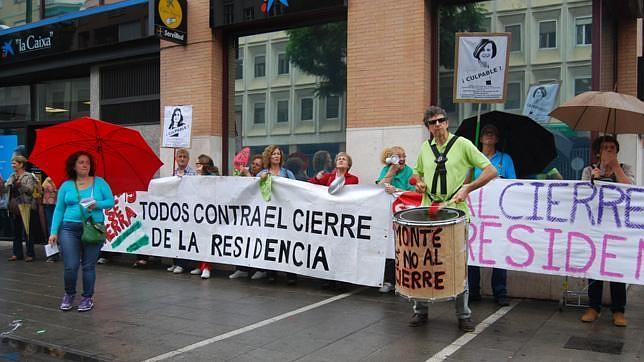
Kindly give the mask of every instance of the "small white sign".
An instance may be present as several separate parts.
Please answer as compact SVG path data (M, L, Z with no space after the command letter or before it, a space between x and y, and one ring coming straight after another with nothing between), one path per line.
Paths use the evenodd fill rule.
M175 148L189 148L191 139L192 111L192 105L183 105L181 106L165 106L164 109L163 135L162 140L162 147Z
M509 57L508 50L510 39L510 33L456 33L456 55L457 65L454 80L454 103L504 103L506 96L506 85Z
M557 95L560 87L560 83L551 83L549 84L539 84L531 85L528 91L523 109L523 115L527 116L539 122L544 122L548 121L550 117L549 114L554 108L557 99Z
M59 249L57 244L55 244L52 246L48 244L45 244L45 251L46 257L50 257L51 256L59 253Z

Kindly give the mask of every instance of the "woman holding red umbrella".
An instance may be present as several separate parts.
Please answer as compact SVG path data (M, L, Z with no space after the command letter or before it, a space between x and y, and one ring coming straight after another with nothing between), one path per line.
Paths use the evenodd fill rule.
M60 310L67 311L72 309L75 297L78 269L82 264L83 284L82 298L78 306L78 312L90 311L94 305L93 298L96 276L95 267L102 244L81 242L81 236L83 232L83 222L90 217L97 223L102 223L104 219L103 210L114 207L114 197L108 183L102 178L95 175L95 163L91 153L80 151L68 156L66 163L66 171L68 178L60 187L53 218L49 240L50 245L59 244L63 256L65 293L60 306Z

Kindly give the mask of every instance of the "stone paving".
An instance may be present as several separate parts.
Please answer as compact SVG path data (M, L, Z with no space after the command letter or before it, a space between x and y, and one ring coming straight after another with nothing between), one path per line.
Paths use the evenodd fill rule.
M90 313L60 312L58 306L62 293L62 263L44 263L42 256L35 263L7 262L11 244L0 241L0 332L8 331L13 320L22 320L22 325L0 340L0 361L47 361L66 360L89 361L142 361L317 303L346 292L354 294L307 311L219 340L168 358L175 361L425 361L464 335L457 328L453 303L439 303L433 306L428 325L416 329L406 326L412 310L407 302L393 295L381 295L376 289L351 286L332 291L321 289L319 281L301 278L296 286L286 286L283 279L274 285L247 279L228 280L228 271L217 271L209 281L185 274L177 275L166 272L158 262L143 270L131 269L131 256L119 256L116 262L97 266L96 307ZM600 321L589 325L579 322L581 310L571 309L559 310L556 302L514 299L514 308L447 358L448 361L639 361L644 337L644 287L630 287L627 315L630 324L626 329L612 326L609 312L603 313ZM499 310L491 298L471 304L474 320L478 323ZM586 343L575 349L565 348L571 337ZM43 248L37 248L40 257Z

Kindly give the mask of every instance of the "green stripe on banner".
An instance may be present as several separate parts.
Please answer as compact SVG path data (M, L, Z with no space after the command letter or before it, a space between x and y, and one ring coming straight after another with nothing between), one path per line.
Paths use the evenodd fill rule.
M116 238L111 242L111 247L114 249L119 247L125 239L129 237L133 233L137 230L141 228L142 224L139 220L136 220L130 227L125 230Z
M129 253L135 252L136 251L142 247L148 245L149 243L149 238L147 235L143 235L143 236L139 238L133 243L131 245L127 247L126 251Z

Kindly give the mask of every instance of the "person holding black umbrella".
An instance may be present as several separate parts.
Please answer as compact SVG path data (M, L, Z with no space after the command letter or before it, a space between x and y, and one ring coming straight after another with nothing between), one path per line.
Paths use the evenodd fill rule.
M496 126L490 123L484 126L480 133L481 151L490 161L497 171L498 177L509 179L516 179L516 174L513 161L509 154L497 150L497 145L500 139L500 133ZM498 305L503 306L509 305L507 298L507 271L503 269L493 268L492 272L491 285L494 297ZM481 300L480 287L480 267L476 266L468 266L468 279L470 295L470 301L476 301ZM477 179L483 170L476 168L474 170L473 179Z
M582 181L590 181L595 180L607 182L614 182L626 184L634 184L634 177L631 167L625 164L619 163L617 156L619 149L619 143L615 137L606 135L599 137L593 141L591 148L593 152L597 157L599 162L585 168L582 172ZM614 282L610 282L611 305L610 308L613 314L613 322L615 326L624 327L628 326L624 315L626 302L626 287L624 283ZM593 322L598 319L602 304L603 284L603 280L598 280L588 279L588 287L589 307L581 318L581 321L586 323Z

